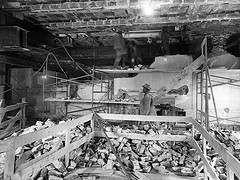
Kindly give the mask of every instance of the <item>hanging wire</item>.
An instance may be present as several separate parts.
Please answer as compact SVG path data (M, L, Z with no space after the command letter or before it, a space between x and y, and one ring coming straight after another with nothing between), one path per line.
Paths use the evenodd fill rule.
M92 75L87 72L81 67L77 64L77 63L72 57L69 53L65 46L59 38L55 38L55 40L58 40L62 46L69 57L77 66L80 70L81 70L86 74L90 76Z
M41 66L33 75L19 83L20 84L24 83L25 82L30 79L31 79L40 72L43 67L44 67L45 63L47 63L49 54L48 54L45 59L42 65ZM12 90L14 88L10 88L12 89L9 89L3 92L4 93L5 93Z
M52 55L56 61L61 70L64 74L67 79L68 77L67 75L61 66L57 58L53 53L49 52L48 55Z

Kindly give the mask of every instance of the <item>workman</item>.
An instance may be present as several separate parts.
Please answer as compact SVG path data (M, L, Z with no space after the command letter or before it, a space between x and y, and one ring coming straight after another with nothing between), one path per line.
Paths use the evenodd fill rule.
M122 59L122 67L125 68L125 61L127 57L127 48L126 43L124 37L123 39L122 31L118 29L116 32L116 35L114 39L114 44L113 48L114 48L116 54L115 57L114 68L121 69L120 62Z
M156 115L156 112L155 107L153 102L153 98L151 94L150 95L150 90L151 88L149 84L145 83L146 84L142 85L142 90L144 94L143 97L140 102L140 115Z

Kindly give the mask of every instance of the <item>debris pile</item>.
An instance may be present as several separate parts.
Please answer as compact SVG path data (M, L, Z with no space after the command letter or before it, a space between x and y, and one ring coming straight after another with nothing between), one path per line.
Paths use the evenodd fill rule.
M64 147L65 143L65 136L66 136L65 132L59 132L52 136L47 137L26 145L17 148L15 152L15 170L17 170L22 164L27 162L40 156L51 151L53 152L58 150ZM38 131L42 129L48 128L56 125L56 123L49 119L45 122L39 121L37 121L35 125L26 128L20 132L12 134L12 137L19 136L33 132ZM90 124L80 124L70 131L70 143L71 143L80 139L87 134L91 133L92 131ZM6 153L1 153L0 156L0 177L3 177L4 170L4 166L6 161ZM58 123L61 124L67 122L63 120ZM72 119L68 119L67 121L68 121Z
M215 139L219 141L222 146L224 147L231 153L240 161L240 134L236 132L222 129L221 132L217 131L218 130L211 129L209 132ZM220 180L226 180L227 178L227 174L226 163L219 155L214 149L214 148L207 144L206 148L207 150L207 158L210 162L210 164L214 169ZM200 146L202 146L202 142L201 139L199 139L201 135L196 133L195 138Z
M119 138L111 138L111 142L114 146L119 156L127 171L131 172L135 170L146 173L172 173L184 176L195 176L203 168L203 164L200 160L200 156L196 153L196 149L194 149L186 142L171 142L169 141L165 142L146 140L133 140L121 137ZM105 138L95 137L87 146L83 146L71 152L70 157L70 165L66 168L63 164L63 159L48 166L41 171L48 172L47 175L40 174L37 180L41 180L47 177L52 180L55 179L59 180L66 179L73 174L78 178L83 176L83 174L79 173L73 169L89 167L100 168L104 171L113 170L120 170L120 165Z

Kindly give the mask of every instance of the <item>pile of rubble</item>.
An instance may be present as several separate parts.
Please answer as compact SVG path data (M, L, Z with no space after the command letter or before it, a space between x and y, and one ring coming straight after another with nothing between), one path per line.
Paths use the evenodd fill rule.
M42 155L50 151L55 151L64 147L65 141L65 136L66 136L65 132L59 132L52 136L49 136L43 139L40 139L30 144L25 145L21 147L18 147L15 152L15 170L17 170L21 164L25 163ZM56 125L56 123L49 119L48 118L45 122L39 121L37 121L35 125L26 128L20 132L15 133L10 137L9 138L26 134L48 128ZM70 142L72 142L76 141L81 138L87 134L91 133L92 131L90 124L80 124L70 131ZM6 161L6 153L1 153L0 156L0 180L2 176L3 177L4 170L4 166ZM69 119L65 121L63 120L58 123L59 124L65 123L65 122L73 119ZM8 139L8 138L4 139L4 140Z
M130 139L120 136L117 138L110 138L111 143L115 148L125 168L128 172L132 172L136 171L146 173L171 173L183 176L197 176L203 172L203 164L197 151L187 142L160 141L156 140L150 140ZM103 172L117 170L121 170L119 162L109 145L105 137L95 137L90 142L85 144L70 152L69 159L69 166L66 168L64 156L42 169L35 178L37 180L74 180L88 178L78 169L95 168L100 168ZM172 135L178 134L181 135L190 135L190 127L184 130L171 130L173 124L169 123L152 123L127 122L123 121L122 123L114 123L102 122L106 132L144 134L152 136L159 134ZM50 136L19 148L15 151L16 159L15 165L16 171L24 163L42 155L50 151L55 151L65 146L65 132L55 133L55 136ZM234 132L226 131L219 132L214 130L209 132L236 157L240 160L240 135ZM214 150L213 148L207 145L207 157L210 162L211 166L215 168L217 174L221 180L227 179L226 172L226 164ZM87 134L93 132L89 124L80 124L70 131L70 142L77 141ZM50 127L57 124L49 119L44 123L38 120L35 125L25 129L20 133L16 133L11 136L18 136ZM5 155L3 152L0 156L0 174L3 174L3 167L5 163ZM201 147L202 145L201 134L196 134L195 138ZM96 130L100 131L97 123L95 123ZM64 123L69 120L59 122L59 124Z
M221 143L222 147L223 146L231 153L240 161L240 133L238 132L231 131L224 129L222 129L221 132L220 132L216 130L210 130L210 134ZM220 180L226 180L227 178L226 163L218 154L213 148L208 145L206 148L207 148L207 155L210 160L211 160L210 163L213 168L215 168L217 174Z

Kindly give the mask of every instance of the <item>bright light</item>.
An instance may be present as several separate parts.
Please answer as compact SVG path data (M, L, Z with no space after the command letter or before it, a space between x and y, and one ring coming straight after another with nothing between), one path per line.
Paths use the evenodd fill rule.
M152 7L148 5L148 6L143 7L143 11L146 16L150 16L153 15L153 11L154 12Z
M40 77L43 79L47 79L47 77L48 76L44 75Z

